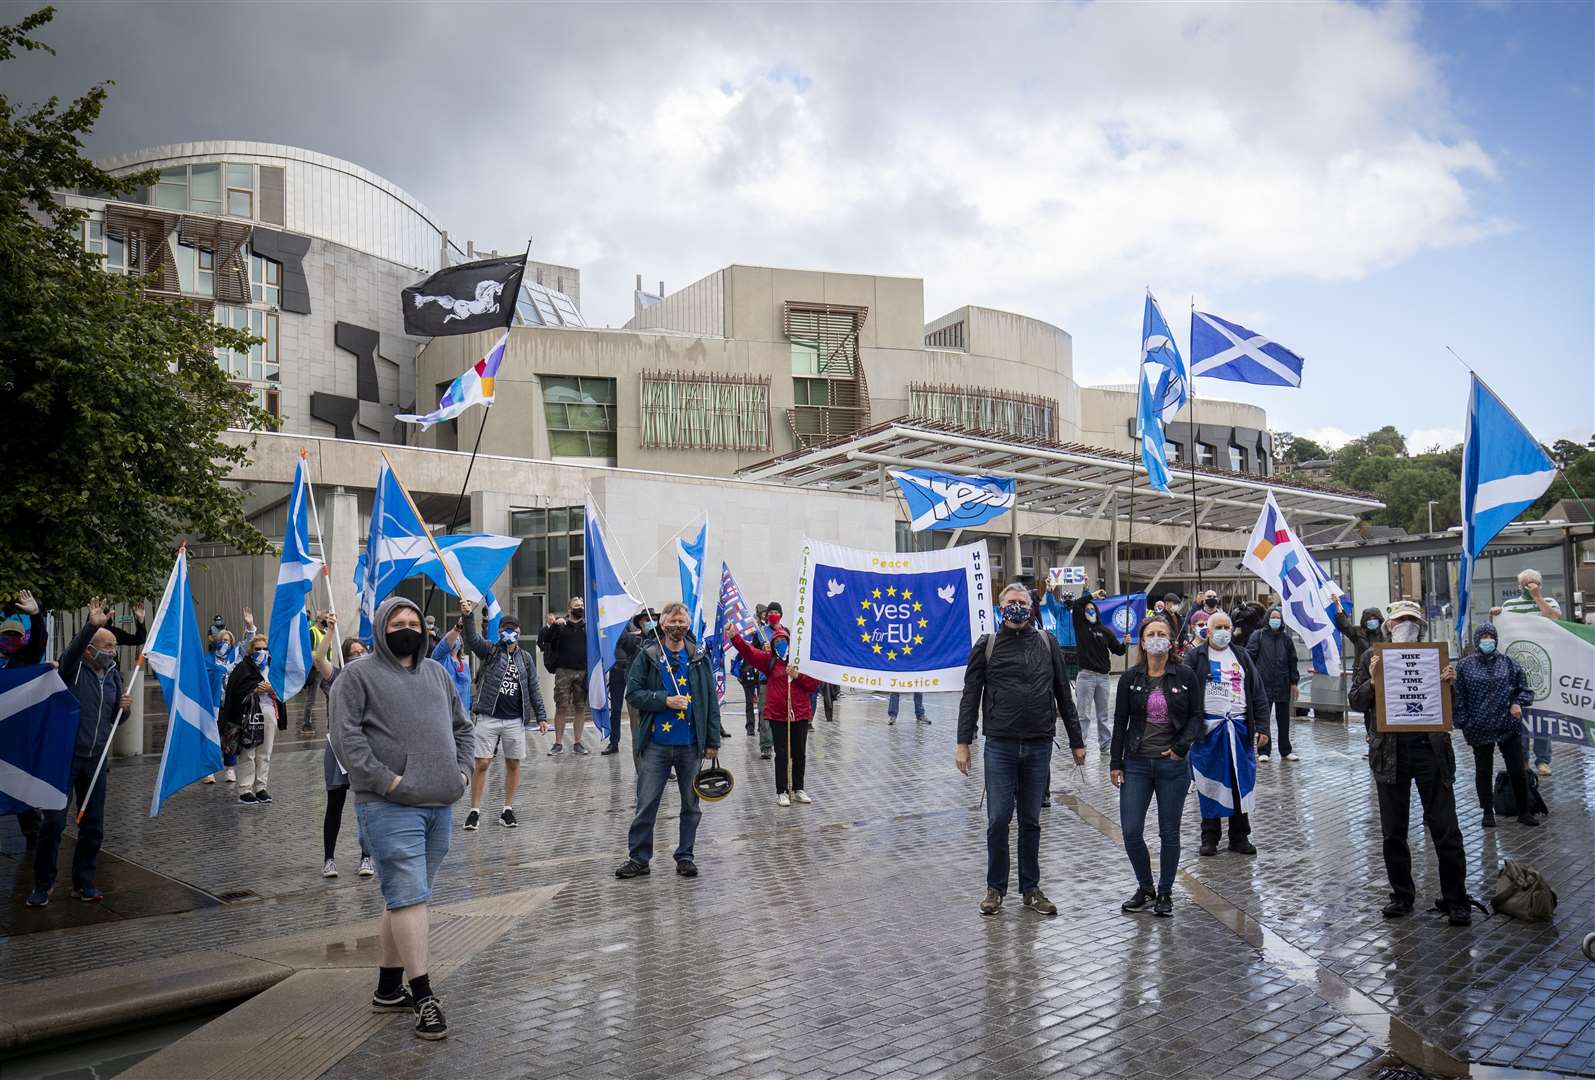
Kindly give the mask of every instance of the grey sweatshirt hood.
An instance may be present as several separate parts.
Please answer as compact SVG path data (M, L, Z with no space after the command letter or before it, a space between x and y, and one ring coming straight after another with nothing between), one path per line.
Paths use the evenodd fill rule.
M420 619L420 607L413 602L401 596L391 596L378 607L373 624L373 653L393 667L412 672L420 670L420 661L428 655L426 644L427 639L424 629L420 630L420 642L413 656L415 663L407 668L390 647L386 639L388 621L394 611L406 608L415 612Z

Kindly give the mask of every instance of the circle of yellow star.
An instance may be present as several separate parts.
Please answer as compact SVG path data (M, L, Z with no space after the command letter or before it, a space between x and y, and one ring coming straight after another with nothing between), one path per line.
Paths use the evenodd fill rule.
M870 607L868 599L860 600L861 609L867 610Z
M920 618L918 621L918 627L924 628L928 626L928 621L924 618Z
M906 645L902 648L902 653L905 657L909 655L913 652L912 646Z
M865 619L863 616L857 617L857 624L862 627L862 626L866 625Z
M895 660L897 657L897 653L894 651L889 651L887 655L888 660Z
M875 588L872 593L873 598L881 598L882 594L880 588Z
M665 721L660 724L661 732L669 732L671 729L671 725L669 721Z
M892 597L896 597L897 591L894 586L890 586L887 590L887 595Z
M676 714L678 719L685 720L687 715L685 711L681 711Z
M910 590L904 589L901 593L901 598L905 600L912 600L912 594Z
M872 646L872 653L878 654L882 652L882 647L879 643Z
M917 612L922 610L922 604L917 601L913 603L913 610Z
M914 644L918 645L923 643L923 636L916 634L913 639Z

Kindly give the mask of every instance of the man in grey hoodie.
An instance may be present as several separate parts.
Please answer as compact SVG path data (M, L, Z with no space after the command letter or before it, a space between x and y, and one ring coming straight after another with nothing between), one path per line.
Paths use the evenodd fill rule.
M419 608L407 599L392 596L377 609L372 654L361 663L349 665L333 686L329 702L330 730L334 751L346 770L354 793L362 847L373 855L386 907L381 924L382 961L372 1005L376 1011L414 1010L418 1038L443 1039L448 1032L440 1005L430 986L428 903L436 873L448 850L452 831L452 805L464 794L473 762L474 730L446 670L428 656ZM403 985L406 969L410 974L408 992Z

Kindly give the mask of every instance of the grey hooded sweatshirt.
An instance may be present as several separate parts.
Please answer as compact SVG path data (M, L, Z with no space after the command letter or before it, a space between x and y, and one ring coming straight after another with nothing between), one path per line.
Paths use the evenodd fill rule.
M347 665L333 685L329 696L330 732L334 750L347 772L357 802L385 801L412 806L448 806L463 796L474 755L474 730L446 669L426 655L424 632L411 668L404 666L387 645L384 629L393 611L398 607L420 608L402 597L391 597L375 613L372 654L357 663ZM397 775L404 778L390 794L388 789Z

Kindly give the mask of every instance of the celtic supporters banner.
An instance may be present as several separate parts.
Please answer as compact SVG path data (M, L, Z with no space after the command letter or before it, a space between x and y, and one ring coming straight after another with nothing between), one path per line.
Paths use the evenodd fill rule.
M1550 619L1537 614L1502 613L1494 619L1501 649L1521 666L1535 695L1535 703L1524 711L1523 720L1527 734L1595 748L1595 627Z
M908 553L862 551L806 539L796 615L792 624L793 646L801 671L823 682L890 692L942 692L962 690L964 670L975 641L995 628L988 557L985 542L932 552Z

